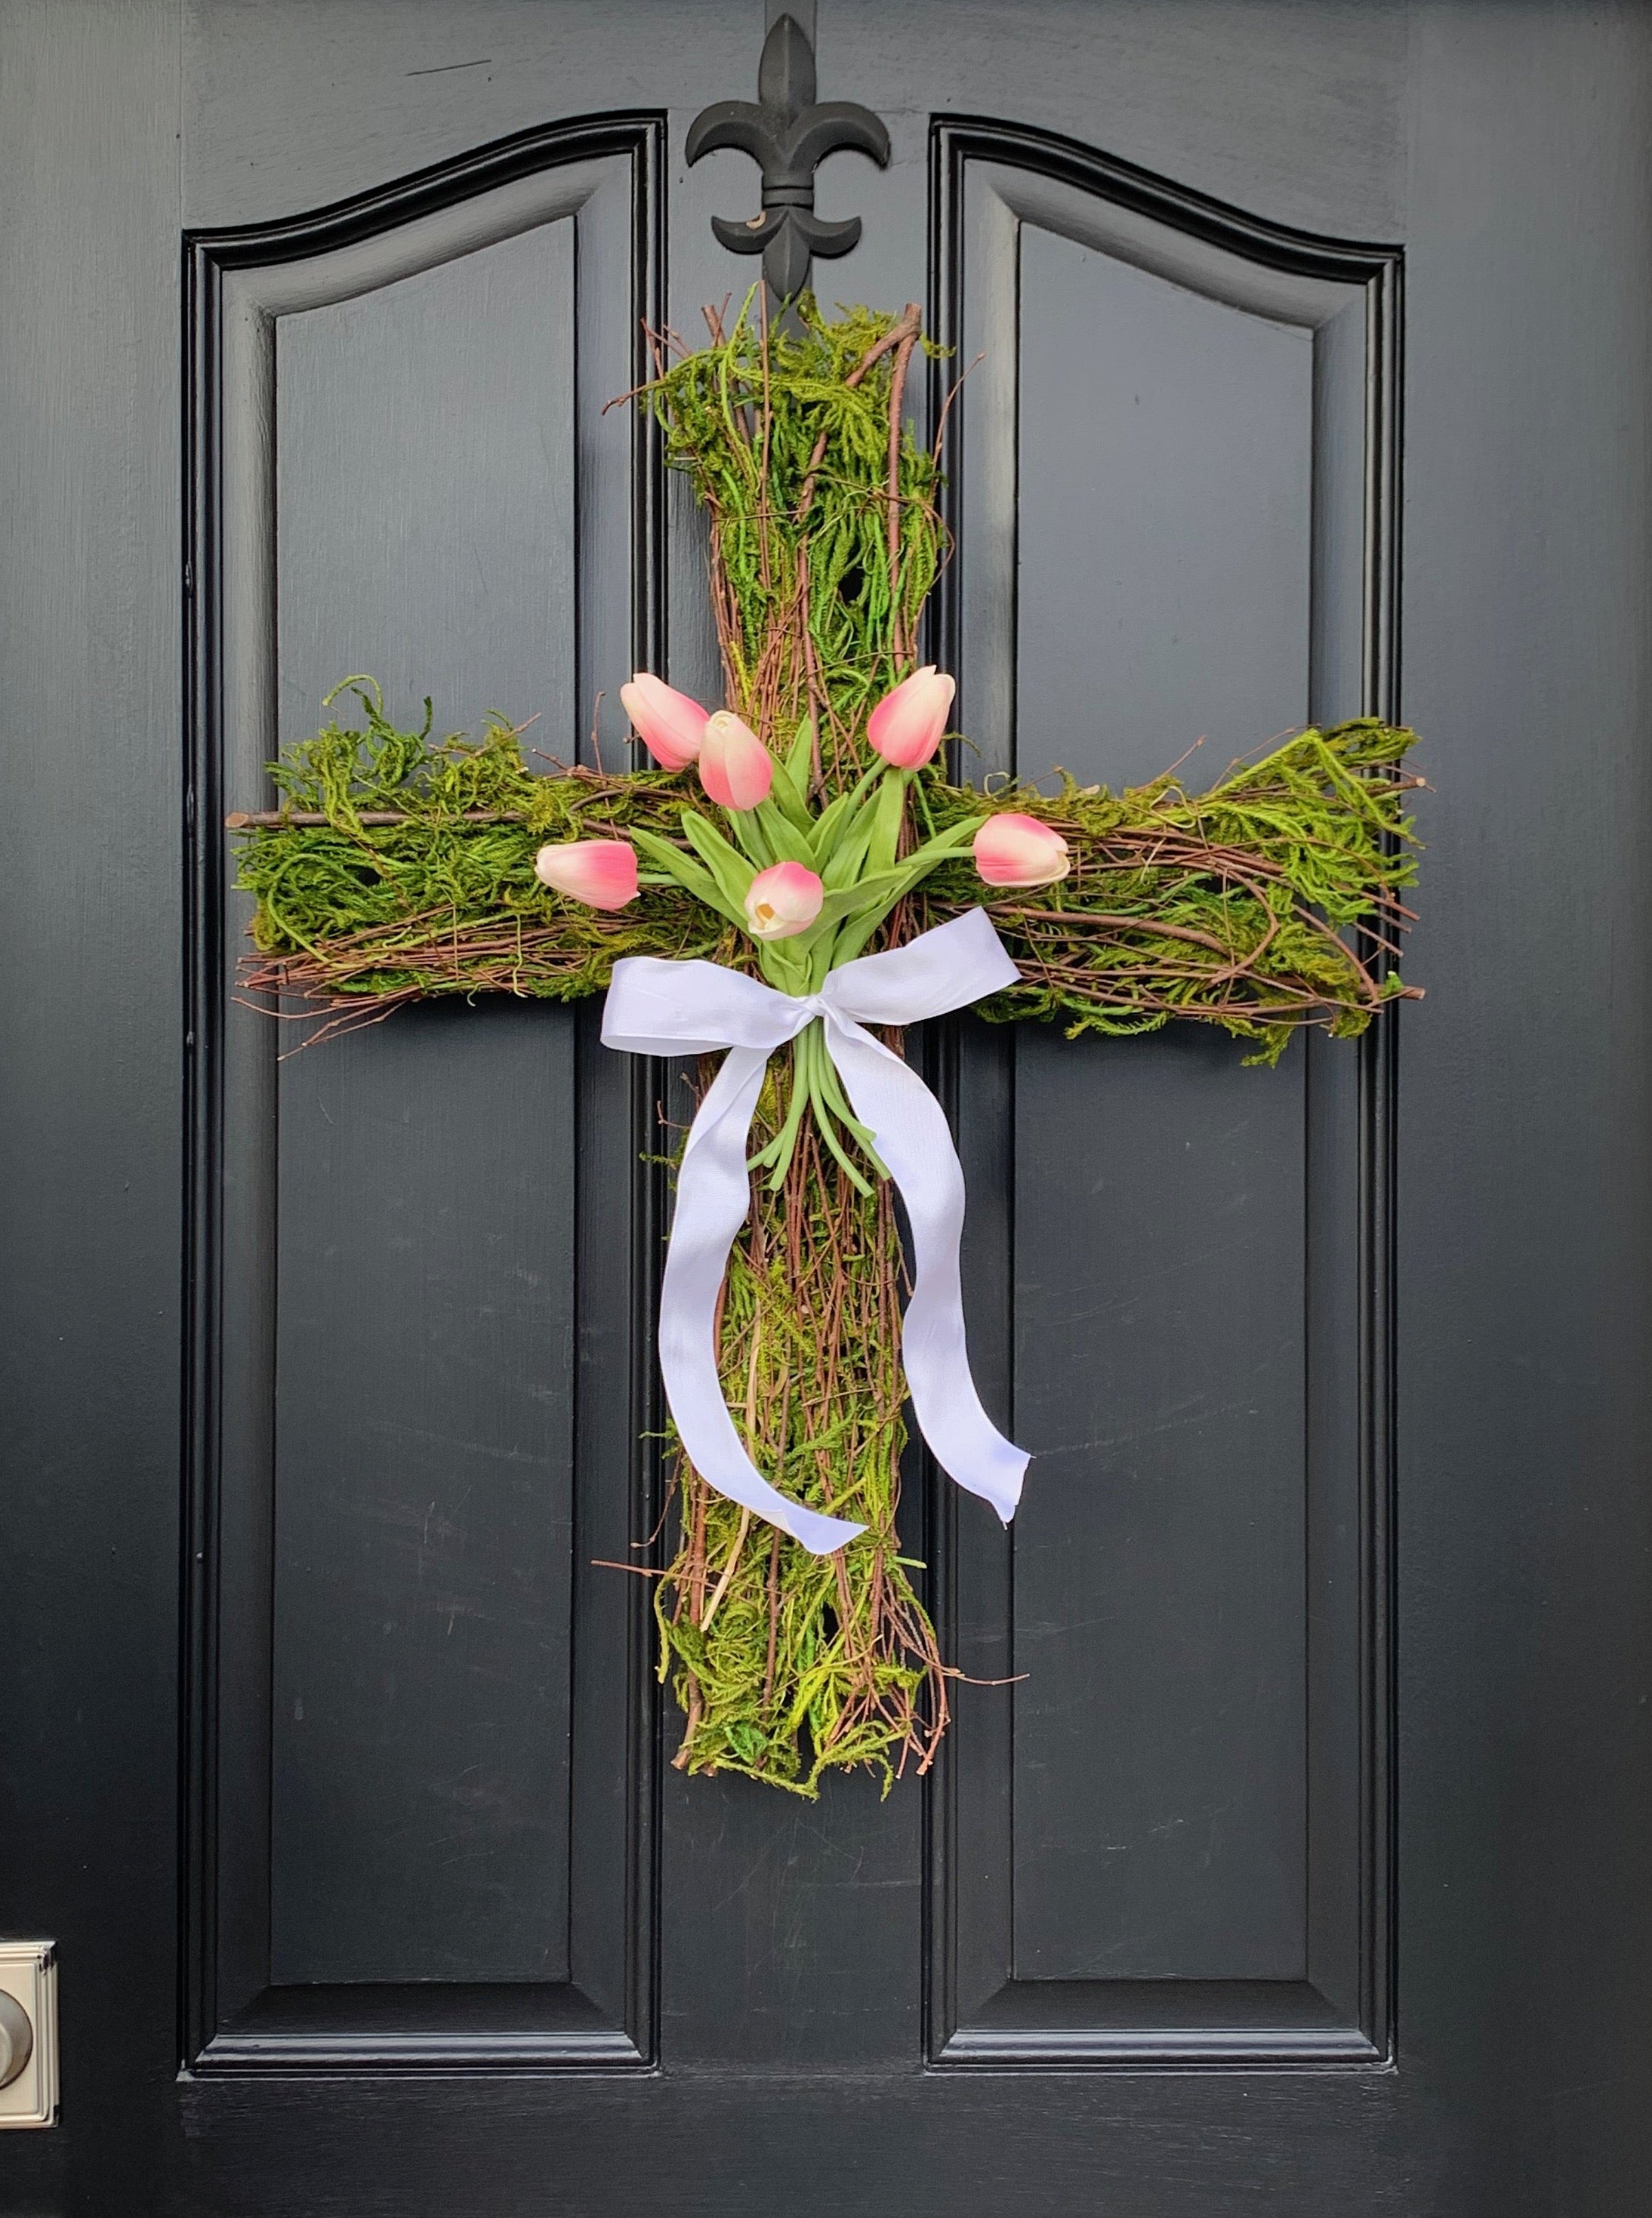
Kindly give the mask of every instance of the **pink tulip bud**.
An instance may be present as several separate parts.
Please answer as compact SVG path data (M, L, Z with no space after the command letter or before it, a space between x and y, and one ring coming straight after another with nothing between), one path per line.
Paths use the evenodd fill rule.
M738 812L755 809L769 796L773 771L773 759L761 740L738 716L725 710L712 715L706 724L699 763L700 779L708 796L723 808Z
M696 702L647 672L640 672L619 689L621 701L633 726L655 759L667 769L677 771L695 760L699 753L707 721L707 712Z
M591 907L606 910L621 908L636 898L639 889L636 849L626 840L612 839L546 845L537 852L534 865L537 877L548 886Z
M944 734L955 693L955 680L931 666L921 667L888 692L872 711L867 728L868 741L876 753L894 766L913 770L931 759Z
M792 937L808 929L819 914L824 897L821 877L798 863L788 860L767 868L754 878L745 897L744 908L751 932L759 939L773 940Z
M990 817L977 831L973 842L974 860L981 877L990 885L1032 887L1056 882L1068 876L1071 864L1066 840L1052 827L1027 815L1008 812Z

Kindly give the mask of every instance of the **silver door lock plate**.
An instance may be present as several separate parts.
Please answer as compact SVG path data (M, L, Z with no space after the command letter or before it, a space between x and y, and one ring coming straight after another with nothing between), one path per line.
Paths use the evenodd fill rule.
M47 2127L56 2123L58 2110L58 2067L56 1966L54 1944L48 1941L0 1941L0 2128Z

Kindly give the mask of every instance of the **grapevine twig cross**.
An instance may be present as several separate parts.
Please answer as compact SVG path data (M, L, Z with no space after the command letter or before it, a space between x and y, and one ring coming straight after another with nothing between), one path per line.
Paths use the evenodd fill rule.
M284 805L229 821L243 835L239 883L257 897L247 989L296 1001L325 1035L382 1018L413 997L494 991L562 1001L604 991L620 957L704 958L792 995L815 995L843 963L984 909L1020 978L980 1006L987 1019L1059 1018L1071 1033L1140 1034L1183 1018L1221 1025L1270 1064L1302 1025L1351 1037L1407 988L1393 966L1415 868L1403 759L1413 735L1369 719L1298 734L1194 797L1173 773L1119 795L1063 778L1053 796L1018 783L983 793L947 776L940 755L952 680L915 662L922 610L945 554L937 449L918 445L902 415L920 318L852 311L828 321L805 294L785 331L747 311L699 351L655 338L655 376L641 392L710 520L710 580L727 699L716 716L642 673L622 691L657 770L531 769L516 730L494 721L478 741L397 730L370 681L354 680L365 728L330 725L273 766ZM808 1794L831 1766L928 1767L947 1720L947 1671L895 1533L906 1389L900 1359L903 1258L888 1180L814 1019L773 1056L755 1102L749 1210L724 1274L712 1329L721 1391L752 1465L794 1504L865 1527L845 1546L817 1554L711 1487L677 1449L677 1549L654 1587L661 1657L687 1720L676 1762L690 1770L730 1769Z

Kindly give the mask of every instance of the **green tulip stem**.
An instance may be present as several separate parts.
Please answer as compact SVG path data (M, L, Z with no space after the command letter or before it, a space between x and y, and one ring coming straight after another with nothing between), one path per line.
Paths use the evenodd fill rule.
M767 1145L749 1159L748 1168L754 1171L771 1167L771 1175L767 1182L772 1191L782 1186L789 1168L804 1117L812 1098L805 1071L809 1040L820 1031L818 1020L814 1020L793 1044L792 1092L786 1115L782 1126Z
M879 1177L886 1179L890 1174L876 1151L874 1134L854 1116L843 1092L840 1074L825 1049L823 1038L816 1060L815 1083L817 1100L853 1135Z
M818 1073L811 1067L810 1082L810 1096L817 1125L830 1152L857 1191L864 1196L870 1196L873 1190L871 1184L848 1153L837 1131L835 1116L827 1101L825 1091ZM819 1060L825 1061L823 1046L819 1052Z

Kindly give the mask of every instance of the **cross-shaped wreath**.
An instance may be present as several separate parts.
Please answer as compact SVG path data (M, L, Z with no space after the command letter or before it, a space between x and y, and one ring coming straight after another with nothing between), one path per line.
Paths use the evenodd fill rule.
M646 672L620 691L655 770L531 769L516 729L494 721L478 741L394 728L371 681L351 679L365 728L328 727L272 765L283 807L228 820L242 838L239 884L257 898L247 986L308 1008L324 1037L427 994L493 991L566 1001L608 989L605 1039L642 1053L728 1052L720 1070L701 1061L699 1111L677 1159L677 1206L661 1297L661 1360L675 1428L676 1552L655 1580L661 1664L686 1714L679 1767L734 1770L810 1795L829 1767L928 1768L949 1717L946 1667L895 1531L907 1395L941 1466L1010 1517L1027 1459L991 1426L968 1375L957 1270L963 1182L939 1105L900 1056L899 1026L972 1002L987 1019L1057 1018L1078 1033L1139 1034L1179 1019L1220 1024L1272 1064L1301 1025L1352 1037L1409 988L1393 968L1415 870L1405 731L1367 718L1291 737L1194 797L1173 772L1116 796L1099 786L971 788L943 767L953 680L916 659L923 608L945 555L939 453L917 444L902 412L920 313L823 315L805 294L782 329L752 306L692 353L668 334L653 340L656 375L640 391L710 520L710 577L727 703L714 714ZM896 1221L891 1174L907 1206L910 1255Z

